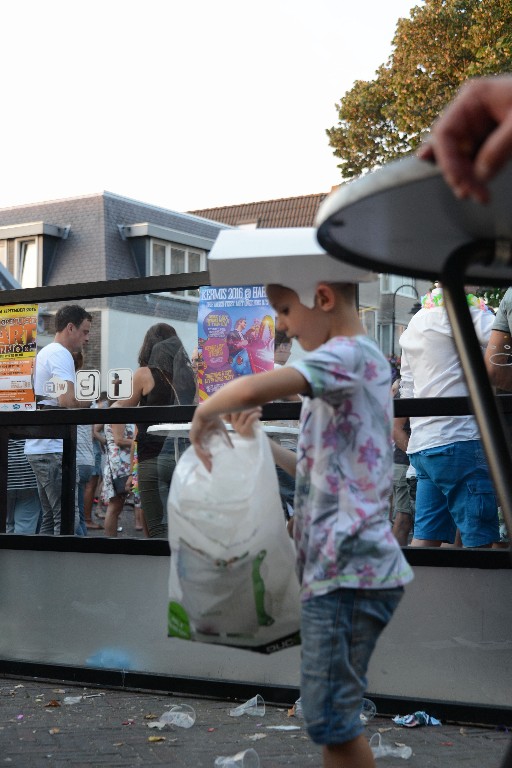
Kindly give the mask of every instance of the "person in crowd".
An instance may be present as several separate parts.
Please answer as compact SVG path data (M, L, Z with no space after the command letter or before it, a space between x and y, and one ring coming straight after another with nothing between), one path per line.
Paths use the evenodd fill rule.
M92 425L81 425L77 425L76 458L77 481L78 487L78 499L79 521L75 531L76 535L87 536L87 529L84 502L84 496L86 487L91 477L94 466L94 461L93 434ZM84 362L84 356L82 351L73 354L73 357L76 371L80 370L83 366Z
M42 512L36 477L24 452L25 440L19 439L9 439L8 444L7 510L6 532L18 534L35 534L39 532Z
M493 325L485 356L485 362L490 381L501 392L512 392L512 288L508 288L500 303Z
M485 362L490 381L496 389L497 394L509 394L512 390L512 288L508 288L502 299L495 317L490 338L485 355ZM500 538L501 546L506 547L510 546L510 539L500 506L498 512L500 523ZM512 435L512 413L505 413L503 417L505 426L510 439Z
M137 440L135 435L135 438L131 454L130 474L131 476L131 491L133 496L134 504L135 528L136 531L144 532L144 536L148 537L148 533L143 512L139 491L138 470L138 457Z
M135 424L105 424L106 452L106 458L103 481L104 485L103 490L104 498L108 501L104 528L106 536L116 537L119 529L119 518L123 510L124 505L131 486L129 479L130 469L130 455L135 433ZM120 488L119 481L124 477L124 482Z
M355 285L319 281L318 266L309 281L314 293L314 304L302 293L280 285L267 285L267 295L277 315L277 329L298 340L307 353L301 360L269 372L238 378L225 385L196 409L189 438L206 468L211 469L208 435L225 429L221 416L253 408L234 418L232 423L240 432L240 422L260 418L262 403L301 394L303 398L297 454L271 442L275 460L296 479L294 537L297 549L297 569L301 584L302 614L301 625L302 651L301 698L304 717L310 737L322 746L324 768L373 768L374 761L360 716L368 663L380 633L390 619L412 574L389 525L388 514L392 482L391 424L392 418L390 366L374 342L366 336L357 312ZM286 274L286 257L281 257L283 270ZM339 265L339 275L343 281L343 265Z
M192 352L190 360L192 368L196 381L196 394L194 400L194 404L199 404L199 393L200 377L204 368L204 359L201 350L197 347L195 347Z
M410 418L411 432L407 448L410 461L416 471L417 485L413 546L439 546L443 543L453 545L458 527L463 547L492 547L499 539L497 502L480 438L478 426L473 416L431 416ZM430 398L466 396L467 390L451 327L445 307L442 290L440 285L422 298L422 308L411 320L399 342L402 348L400 397ZM489 340L494 317L483 301L470 293L468 288L467 299L476 334L483 352Z
M287 520L293 518L293 510L295 490L295 481L293 476L286 472L278 465L276 465L280 495L284 513ZM274 344L274 368L279 368L285 366L290 358L292 347L292 340L288 338L284 332L276 330ZM278 444L291 450L296 451L297 443L297 437L294 435L288 435L282 434L271 438ZM298 428L298 421L292 421L278 420L269 423L277 427L283 427ZM301 401L300 396L295 395L285 399L288 400Z
M190 360L174 328L166 323L159 323L149 328L145 336L139 354L139 367L135 372L133 378L133 392L131 397L114 403L112 407L132 407L138 405L192 405L196 396L196 381ZM166 507L167 497L172 475L176 462L174 450L164 450L165 437L148 433L148 424L138 423L137 428L138 472L139 493L149 537L167 537Z
M409 417L395 417L393 425L393 440L394 444L393 467L393 502L392 513L393 533L401 546L408 546L410 534L413 528L416 492L416 477L413 467L411 473L411 467L407 452L410 433L410 422ZM395 379L392 386L392 394L395 399L399 398L400 379Z
M489 200L489 182L512 156L512 74L471 79L462 86L454 99L433 125L428 139L417 153L422 159L434 161L439 165L447 182L459 198L472 197L476 202L485 203Z
M104 435L104 424L92 425L94 463L91 476L84 489L84 509L85 523L88 530L100 530L104 527L93 518L93 510L95 502L100 503L102 487L103 467L106 441ZM104 408L108 406L107 392L101 392L97 402L90 407L100 408Z
M84 308L78 305L65 305L58 310L55 316L55 334L54 341L41 349L36 356L34 388L38 408L73 408L90 407L90 401L79 401L75 396L75 371L73 353L78 353L88 344L92 317ZM41 534L59 535L61 528L62 444L61 439L29 439L25 445L25 453L36 477L42 510ZM78 490L76 494L75 529L78 522Z

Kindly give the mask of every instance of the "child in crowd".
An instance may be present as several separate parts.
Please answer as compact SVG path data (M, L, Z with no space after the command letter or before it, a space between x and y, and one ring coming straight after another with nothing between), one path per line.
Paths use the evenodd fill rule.
M231 417L237 431L249 436L264 403L300 394L303 398L297 455L272 442L274 460L296 478L294 538L297 550L297 568L301 586L302 612L301 626L302 646L301 694L305 720L311 739L322 746L324 768L370 768L375 765L360 716L368 663L378 638L401 599L404 586L413 576L390 529L388 511L392 480L392 430L393 414L389 365L374 342L366 337L357 312L355 284L318 281L318 268L304 292L279 285L267 285L267 295L277 315L276 327L298 341L308 354L299 361L270 372L241 377L223 387L196 409L190 434L192 445L207 467L212 467L207 438L211 433L225 430L220 416L250 409ZM337 264L338 273L343 280L343 265Z

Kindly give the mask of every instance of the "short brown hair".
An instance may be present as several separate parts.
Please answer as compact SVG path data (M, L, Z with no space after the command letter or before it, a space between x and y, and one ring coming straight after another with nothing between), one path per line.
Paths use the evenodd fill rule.
M84 320L92 321L92 315L79 305L65 305L58 310L55 316L55 328L56 332L62 332L70 322L78 328Z

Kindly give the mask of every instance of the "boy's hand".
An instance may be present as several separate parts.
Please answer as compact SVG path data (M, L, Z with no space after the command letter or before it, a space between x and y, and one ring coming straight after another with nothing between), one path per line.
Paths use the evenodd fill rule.
M222 419L218 416L209 417L204 415L200 406L198 406L195 411L189 435L189 439L195 450L197 455L209 472L212 467L212 459L208 445L209 440L213 434L220 434L230 446L232 444Z
M259 421L262 413L261 407L257 407L247 410L230 414L225 418L232 425L234 430L242 437L251 439L255 437L254 424Z

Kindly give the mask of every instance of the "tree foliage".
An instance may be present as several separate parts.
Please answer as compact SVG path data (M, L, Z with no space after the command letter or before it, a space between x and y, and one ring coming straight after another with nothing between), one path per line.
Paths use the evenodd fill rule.
M351 178L416 149L424 133L461 84L469 77L512 71L512 0L425 0L411 10L410 17L398 20L389 60L379 68L373 81L356 81L337 106L339 123L326 131L335 156L340 158L341 177Z

